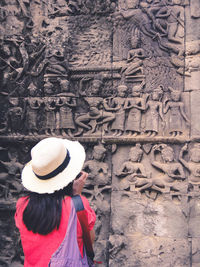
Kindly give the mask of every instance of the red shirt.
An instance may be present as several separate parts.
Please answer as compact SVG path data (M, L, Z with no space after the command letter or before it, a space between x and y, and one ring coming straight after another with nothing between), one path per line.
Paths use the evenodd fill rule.
M62 207L61 222L58 230L56 229L50 233L46 235L42 235L33 233L32 231L28 231L26 227L23 222L23 211L27 205L28 201L26 201L26 197L22 197L17 201L15 217L15 221L16 225L19 229L21 238L22 245L25 257L24 267L48 267L48 264L53 253L55 252L62 242L65 236L67 229L68 221L71 209L71 197L67 197L63 200ZM89 228L91 231L94 226L96 219L95 212L91 208L88 201L85 197L81 196L85 210L87 211ZM77 218L77 234L78 244L82 257L83 255L83 246L82 231L80 223Z

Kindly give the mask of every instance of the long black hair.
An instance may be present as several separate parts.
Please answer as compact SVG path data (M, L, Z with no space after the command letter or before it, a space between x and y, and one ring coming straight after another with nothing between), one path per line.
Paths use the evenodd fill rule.
M46 235L54 230L59 228L60 224L62 209L62 202L65 196L72 196L73 192L73 182L68 185L62 189L51 194L40 194L32 192L27 193L27 197L28 203L23 213L23 221L28 230L42 235Z

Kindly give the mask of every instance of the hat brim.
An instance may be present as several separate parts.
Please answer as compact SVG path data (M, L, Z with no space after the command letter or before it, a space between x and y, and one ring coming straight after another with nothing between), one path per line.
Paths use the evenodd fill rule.
M70 158L69 164L67 166L64 170L54 177L50 179L46 180L42 180L37 177L34 173L32 169L31 161L27 163L25 167L23 168L21 177L23 186L28 190L34 192L41 194L45 194L46 193L50 194L61 189L62 189L75 179L76 177L80 172L82 170L86 155L85 156L85 151L83 147L79 142L62 139L63 142L69 152Z

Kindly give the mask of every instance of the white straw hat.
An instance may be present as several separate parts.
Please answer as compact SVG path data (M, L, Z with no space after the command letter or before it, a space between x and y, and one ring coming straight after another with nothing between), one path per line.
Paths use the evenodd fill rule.
M22 183L24 187L30 191L35 192L41 194L48 193L50 194L58 190L62 189L75 179L82 169L85 159L85 151L82 145L78 142L54 137L50 137L42 140L32 148L31 153L32 160L26 164L22 172Z

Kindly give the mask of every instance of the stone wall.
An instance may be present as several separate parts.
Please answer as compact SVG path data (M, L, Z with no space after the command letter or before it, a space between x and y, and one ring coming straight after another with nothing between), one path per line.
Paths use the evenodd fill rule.
M13 215L17 198L24 193L20 180L20 173L23 166L30 158L30 150L40 140L46 137L53 136L78 140L84 145L88 156L84 168L90 174L84 192L97 214L95 251L97 260L103 260L102 266L116 267L120 266L133 267L156 266L171 267L200 267L200 124L199 120L200 104L200 0L47 0L0 0L0 95L0 108L1 112L0 129L0 223L1 247L0 266L23 266L23 254L18 233L14 225Z

